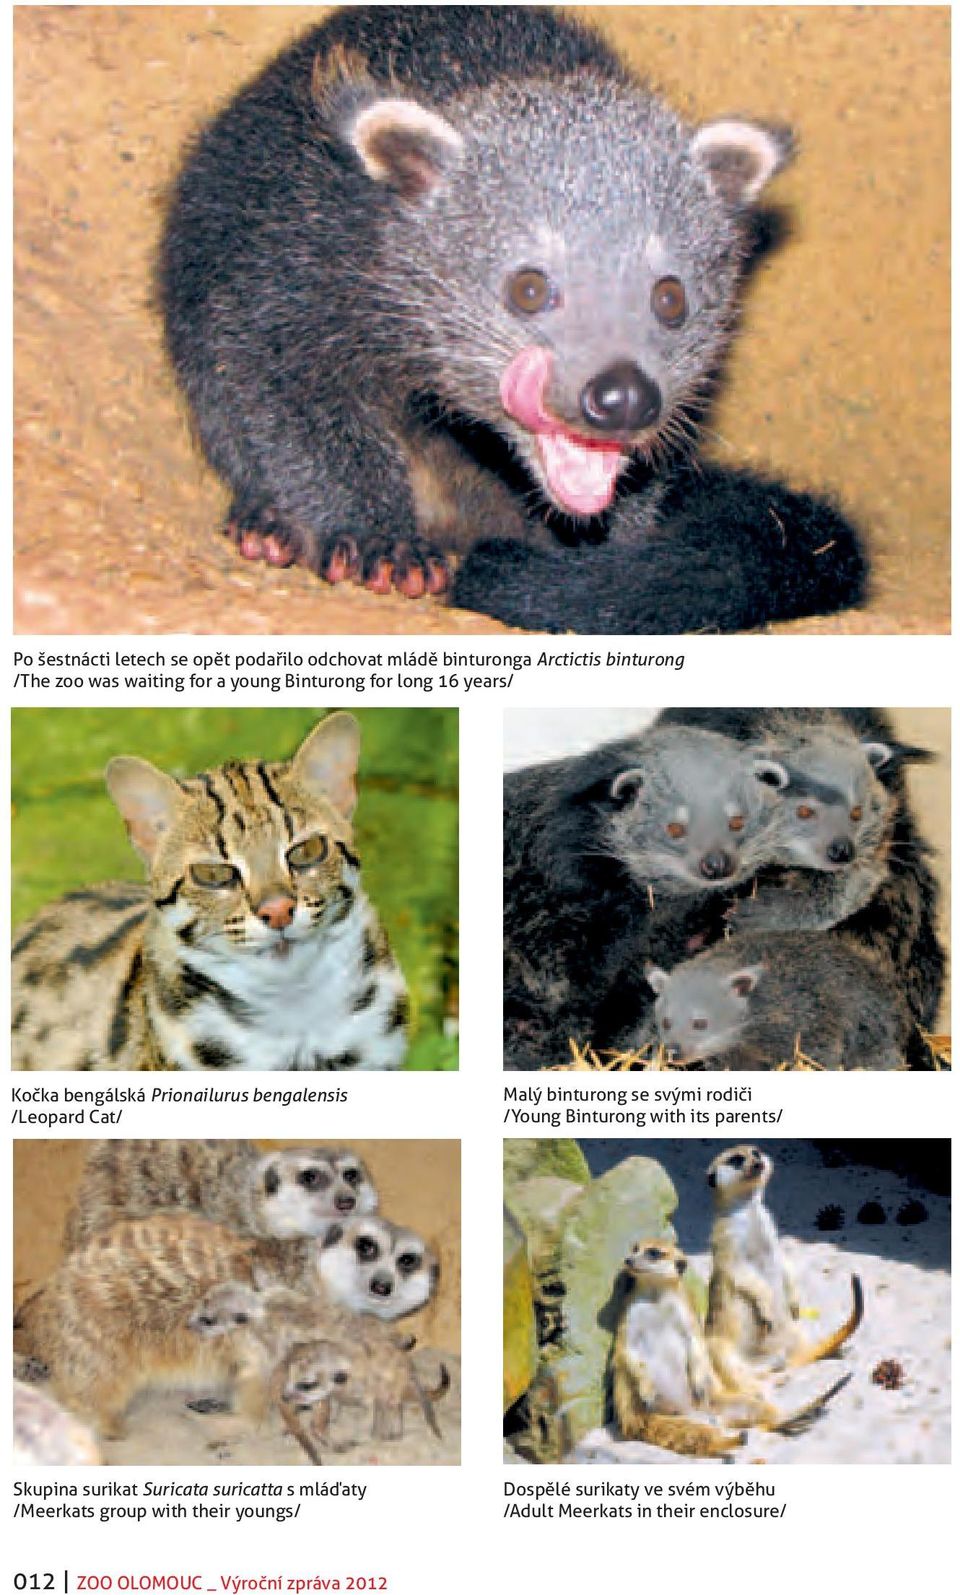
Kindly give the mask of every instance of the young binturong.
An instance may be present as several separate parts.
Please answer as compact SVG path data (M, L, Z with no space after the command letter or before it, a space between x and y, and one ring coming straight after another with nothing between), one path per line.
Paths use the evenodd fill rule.
M749 932L735 935L674 968L670 973L655 967L647 968L647 981L656 994L652 1018L636 1032L625 1032L623 1045L639 1046L656 1037L671 1062L704 1065L734 1071L775 1068L801 1058L830 1070L904 1068L913 1027L908 1009L886 958L838 938L812 934L771 935Z
M793 152L788 130L732 116L691 127L652 94L590 26L545 6L346 6L284 50L192 143L170 202L158 270L167 346L207 457L231 490L227 527L242 556L282 565L298 559L331 583L350 580L413 597L452 589L454 602L527 628L619 633L734 630L859 603L865 591L865 562L856 533L831 504L747 473L723 472L694 458L698 419L735 329L757 202Z

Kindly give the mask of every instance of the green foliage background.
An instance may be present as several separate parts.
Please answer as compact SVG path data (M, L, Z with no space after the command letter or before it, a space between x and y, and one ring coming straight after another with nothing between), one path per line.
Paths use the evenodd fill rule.
M141 879L143 869L103 783L103 767L115 754L137 755L178 776L192 775L230 759L288 759L315 723L335 707L347 707L360 723L362 734L358 806L353 820L365 886L388 931L411 990L411 1044L408 1069L457 1069L457 1043L444 1032L444 1022L456 1014L458 943L458 717L456 709L358 708L333 704L327 708L22 709L12 713L12 910L14 926L67 890L112 878Z

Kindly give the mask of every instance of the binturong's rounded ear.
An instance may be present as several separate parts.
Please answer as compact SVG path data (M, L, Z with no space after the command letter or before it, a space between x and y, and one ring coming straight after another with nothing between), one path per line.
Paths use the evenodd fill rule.
M782 791L789 785L790 777L786 768L777 761L766 758L757 758L754 762L752 768L755 778L763 784L777 791Z
M893 751L889 745L878 742L861 742L861 748L869 763L874 769L879 770L889 763L893 756Z
M712 189L723 202L733 208L742 208L754 203L765 186L792 158L794 147L792 134L787 128L770 127L754 122L725 119L705 124L694 133L690 145L692 157L702 168Z
M413 204L427 203L462 157L463 138L445 118L419 101L386 91L368 76L362 58L338 48L326 55L315 58L311 88L313 101L322 118L353 151L370 179L395 191L403 199Z
M662 969L649 964L645 969L645 977L648 984L659 996L666 987L669 979L667 972Z
M731 991L740 998L744 998L752 994L763 975L765 966L759 963L755 966L745 967L732 973L728 978L728 983Z
M610 785L610 796L612 800L625 804L633 800L643 787L646 778L643 769L635 768L619 772Z

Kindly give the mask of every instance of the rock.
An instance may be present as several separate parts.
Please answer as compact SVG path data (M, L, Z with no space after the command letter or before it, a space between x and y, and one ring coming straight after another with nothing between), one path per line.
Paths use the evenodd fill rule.
M584 1188L580 1183L553 1175L542 1175L523 1180L512 1187L510 1194L511 1211L522 1227L526 1238L528 1255L534 1273L547 1264L556 1246L571 1203L583 1194Z
M523 1231L509 1210L505 1208L503 1226L503 1403L505 1411L516 1402L531 1383L537 1366L538 1354L533 1303L533 1284Z
M624 1258L635 1240L646 1238L676 1239L669 1219L678 1205L675 1189L660 1164L650 1158L631 1157L616 1165L563 1208L564 1225L552 1257L553 1269L563 1285L563 1329L558 1342L545 1348L530 1394L530 1407L538 1425L529 1438L530 1452L540 1461L557 1461L590 1430L603 1426L607 1405L607 1365L619 1308L618 1282Z
M513 1187L521 1181L540 1176L556 1176L587 1187L591 1182L591 1175L585 1158L575 1140L559 1138L537 1139L518 1138L505 1140L503 1153L504 1183L507 1200L511 1199Z

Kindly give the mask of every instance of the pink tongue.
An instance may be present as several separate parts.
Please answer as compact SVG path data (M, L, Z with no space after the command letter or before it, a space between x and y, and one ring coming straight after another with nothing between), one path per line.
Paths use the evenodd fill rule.
M560 505L575 514L588 516L600 513L612 500L617 476L627 457L619 445L603 444L580 436L546 411L544 396L552 370L552 355L544 347L533 345L523 350L513 359L501 377L500 394L505 411L536 436L544 471L550 491Z

